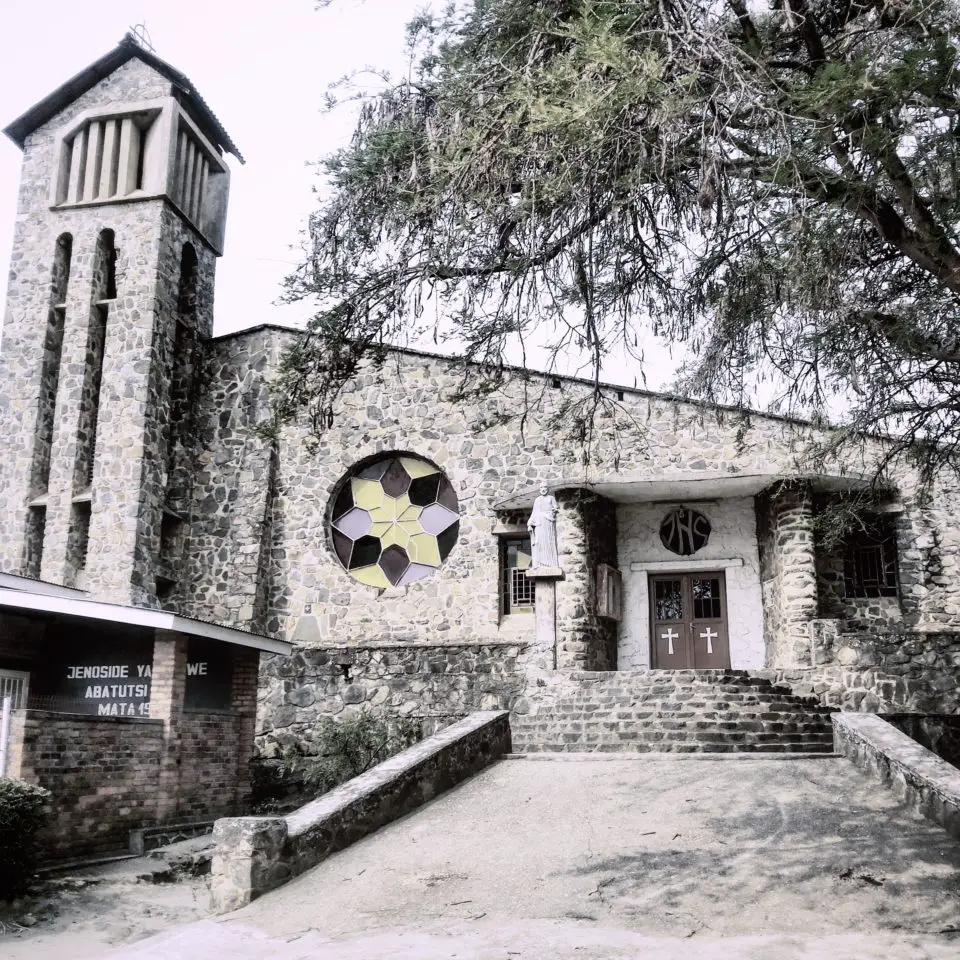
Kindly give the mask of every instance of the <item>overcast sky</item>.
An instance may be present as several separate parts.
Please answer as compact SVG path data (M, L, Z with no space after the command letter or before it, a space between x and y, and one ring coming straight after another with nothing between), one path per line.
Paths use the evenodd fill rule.
M310 192L318 177L307 164L341 144L353 128L349 109L326 115L321 112L325 87L346 73L369 64L404 69L404 25L424 0L339 0L332 9L315 11L313 0L274 0L255 3L224 0L0 0L0 128L6 125L55 88L115 46L130 26L145 22L157 54L187 75L217 114L247 161L243 167L230 158L232 174L225 254L217 267L216 332L221 333L263 322L297 323L305 309L275 306L283 277L298 256L291 248L314 201ZM21 155L7 137L0 137L0 270L6 279Z
M243 167L230 158L232 173L225 252L217 267L215 332L219 334L265 322L298 325L310 314L307 305L277 305L282 279L298 259L296 245L306 217L315 201L311 191L320 181L309 164L346 141L354 126L349 106L323 113L323 95L328 86L345 74L371 65L401 73L406 67L404 26L413 13L429 5L429 0L338 0L329 8L317 11L313 0L274 0L260 3L211 0L0 0L0 128L6 125L76 73L111 49L131 26L144 22L157 54L187 75L216 113L247 161ZM0 276L6 279L21 153L5 136L0 138ZM650 387L664 384L673 366L664 348L648 343L648 354L659 361L647 372ZM605 370L605 377L631 386L636 372L634 363L612 361Z

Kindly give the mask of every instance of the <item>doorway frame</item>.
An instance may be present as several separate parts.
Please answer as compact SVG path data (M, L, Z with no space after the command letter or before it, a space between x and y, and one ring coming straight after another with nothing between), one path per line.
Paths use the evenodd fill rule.
M650 570L647 575L647 602L649 650L650 669L731 669L732 657L730 646L730 621L727 597L727 583L726 568L722 566L699 569ZM661 579L679 579L684 583L683 598L684 609L694 610L690 585L695 578L718 578L720 583L721 614L719 618L708 618L723 621L726 635L726 667L698 668L692 665L685 667L663 667L658 665L657 660L656 599L655 582ZM692 623L693 619L692 615L688 620Z

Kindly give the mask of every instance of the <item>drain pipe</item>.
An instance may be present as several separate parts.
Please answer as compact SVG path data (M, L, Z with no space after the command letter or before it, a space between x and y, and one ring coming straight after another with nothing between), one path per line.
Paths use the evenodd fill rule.
M10 729L10 724L12 705L12 697L8 695L2 699L2 709L0 709L0 777L6 776L8 749L8 744Z

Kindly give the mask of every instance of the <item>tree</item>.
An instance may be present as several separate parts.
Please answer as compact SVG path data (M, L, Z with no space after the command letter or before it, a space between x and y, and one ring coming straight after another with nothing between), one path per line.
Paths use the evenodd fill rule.
M365 100L353 142L324 162L331 193L310 219L306 260L288 282L288 298L317 297L321 309L284 361L278 410L285 419L306 408L320 431L360 359L440 313L484 389L499 384L516 345L546 335L553 350L586 349L596 376L611 350L635 350L637 325L688 345L697 360L683 371L682 385L692 396L747 405L757 378L773 378L777 409L821 417L838 395L846 399L849 431L882 431L894 437L890 456L909 451L927 476L957 464L960 439L960 241L958 9L950 0L774 0L768 9L748 0L475 0L438 18L423 16L411 24L411 75Z

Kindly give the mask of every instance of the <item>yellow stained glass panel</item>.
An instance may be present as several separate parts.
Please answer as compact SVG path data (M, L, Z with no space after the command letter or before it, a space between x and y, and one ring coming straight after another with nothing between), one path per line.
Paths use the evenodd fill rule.
M381 546L384 548L395 544L406 549L408 545L409 538L409 534L396 524L391 524L387 531L380 536Z
M383 589L387 588L391 585L382 569L376 565L361 567L350 571L350 575L360 582L370 586Z
M418 521L423 508L417 505L410 505L399 514L399 519L405 522L414 521Z
M373 511L381 506L384 500L383 491L378 481L355 478L350 480L355 505Z
M437 540L433 535L422 533L411 538L408 552L412 561L436 567L440 566L441 560Z
M400 461L402 465L411 478L415 478L434 474L438 472L437 468L423 461L411 459L412 458L401 457Z

